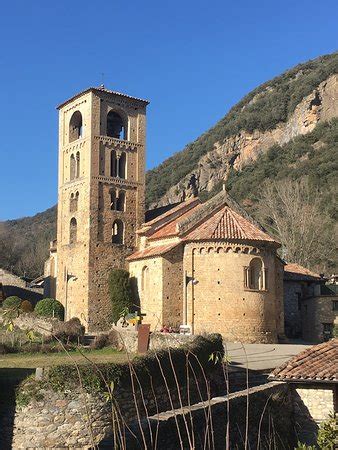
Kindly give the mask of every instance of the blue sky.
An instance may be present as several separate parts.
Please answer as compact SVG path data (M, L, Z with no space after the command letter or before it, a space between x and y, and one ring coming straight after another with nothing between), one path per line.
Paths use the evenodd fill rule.
M106 87L151 100L148 111L147 148L147 167L152 168L193 140L215 123L244 95L256 86L298 63L336 50L338 33L338 4L335 0L281 1L246 0L228 1L171 0L166 2L149 0L110 1L66 0L51 1L2 0L0 14L0 122L1 126L0 221L34 214L55 204L57 196L57 118L56 105L81 90L101 83L103 72Z

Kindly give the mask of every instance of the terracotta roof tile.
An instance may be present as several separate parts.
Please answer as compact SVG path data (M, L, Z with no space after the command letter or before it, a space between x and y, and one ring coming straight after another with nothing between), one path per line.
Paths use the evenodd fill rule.
M313 272L298 264L292 263L284 265L284 279L291 280L305 280L309 281L322 280L322 277L318 274Z
M171 243L169 244L156 246L148 247L143 250L140 250L135 252L131 255L126 258L126 259L130 261L147 258L153 257L160 256L166 253L181 244L178 242L174 242L176 243Z
M192 231L186 235L185 239L189 240L218 239L229 239L242 240L261 241L276 242L276 241L249 221L227 206L226 206L206 220Z
M329 381L338 382L338 339L336 338L312 347L300 353L273 371L269 377L274 379L290 381Z
M178 205L169 210L152 220L145 223L148 227L150 225L152 226L162 221L167 218L170 220L171 216L176 217L174 218L178 217L180 211L183 209L182 214L186 208L188 208L198 205L196 204L200 204L200 200L197 198L193 198L183 202L179 203Z
M151 235L150 240L159 239L175 236L179 234L179 230L178 230L177 226L179 222L188 217L194 212L196 211L196 209L201 207L203 206L199 203L195 203L193 207L186 211L184 211L177 217L176 217L172 220L166 223L161 227L153 234Z

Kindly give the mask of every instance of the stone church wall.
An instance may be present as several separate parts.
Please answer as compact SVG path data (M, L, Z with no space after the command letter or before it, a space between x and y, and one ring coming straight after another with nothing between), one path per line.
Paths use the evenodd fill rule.
M195 279L195 283L188 284L187 292L188 302L188 323L192 323L194 333L213 332L221 333L225 340L234 341L270 343L277 342L277 335L280 330L280 322L283 322L282 312L283 298L280 286L276 290L276 281L283 273L278 270L275 250L266 247L260 249L243 245L227 244L223 242L206 242L202 243L191 243L185 246L184 261L184 267L188 275ZM266 289L259 290L247 289L244 284L244 268L249 265L251 260L256 257L261 258L266 269Z

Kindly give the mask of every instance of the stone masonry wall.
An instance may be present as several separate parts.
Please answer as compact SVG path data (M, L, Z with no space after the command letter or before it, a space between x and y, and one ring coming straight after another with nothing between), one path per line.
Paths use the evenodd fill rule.
M292 395L294 406L294 411L296 431L300 441L309 444L307 445L313 444L317 441L315 438L319 423L329 418L329 414L334 412L334 385L329 385L317 383L312 385L304 384L295 384L292 388Z
M222 242L197 242L186 244L184 252L184 268L189 276L196 280L196 284L190 283L187 288L188 308L188 323L192 326L194 333L215 332L222 334L225 340L234 341L270 343L277 342L277 335L283 331L283 320L282 307L283 303L282 290L277 278L283 276L279 269L275 249L263 245L258 248L247 244L238 244ZM249 265L251 260L257 257L261 259L266 269L266 289L255 290L246 288L244 284L244 267ZM277 290L277 281L279 286Z
M146 104L142 101L103 91L86 92L60 107L59 122L59 177L57 243L57 299L65 305L66 319L77 316L90 331L109 329L110 302L108 288L108 275L111 268L126 268L125 259L136 247L136 230L144 221L145 133L146 122L145 113ZM126 140L107 137L107 114L112 110L116 111L124 119L127 130ZM73 142L69 142L69 128L70 120L75 111L79 111L83 117L82 135ZM111 173L111 154L114 150L117 159L123 154L126 159L126 173L120 177ZM124 211L116 211L111 205L110 193L112 189L116 191L122 190L125 194L125 204ZM123 222L123 244L112 243L112 225L117 218ZM80 171L73 180L70 176L70 158L75 155L80 161ZM75 219L77 223L77 236L76 243L70 243L70 219ZM77 207L72 210L70 199L72 195L78 197Z
M303 339L313 342L324 342L323 323L331 324L333 329L334 322L338 315L337 311L333 310L333 301L338 299L338 296L317 296L302 301L302 319Z
M98 444L104 439L110 440L112 435L112 407L103 394L95 394L95 395L78 391L54 392L49 389L40 389L39 394L42 398L31 400L27 406L17 407L14 423L13 440L13 449L20 449L30 447L42 448L57 447L86 448L91 445ZM155 387L155 394L150 387L140 390L135 379L134 395L131 387L127 389L118 387L114 391L114 403L117 407L121 427L123 421L128 424L137 421L137 409L142 419L147 415L153 415L160 411L165 411L173 405L175 409L180 407L181 401L185 406L188 402L187 395L188 391L185 386L181 386L179 391L175 388L170 388L170 399L164 383ZM190 402L194 403L207 398L207 392L204 379L198 381L199 388L197 389L194 381L190 379ZM217 395L217 375L210 375L211 392ZM4 432L11 433L11 430L1 430ZM215 383L212 379L216 376Z
M278 383L270 383L238 392L225 396L213 398L208 402L201 402L192 406L163 413L149 418L149 422L143 421L143 431L147 441L147 448L175 450L179 448L188 448L203 449L208 448L225 449L227 440L230 449L240 449L245 448L244 444L246 432L246 424L248 423L248 447L253 449L294 448L295 439L293 423L291 397L287 385ZM128 434L127 448L137 449L137 442L143 442L138 427L136 423L131 431L136 434L136 439ZM226 438L227 417L229 420L229 439ZM249 406L248 422L246 418L247 401ZM153 433L149 434L149 424Z

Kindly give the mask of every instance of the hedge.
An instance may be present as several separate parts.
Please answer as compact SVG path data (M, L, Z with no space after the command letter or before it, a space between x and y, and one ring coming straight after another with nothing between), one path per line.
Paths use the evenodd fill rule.
M221 334L213 334L205 337L199 336L190 344L181 347L168 350L154 351L149 352L144 356L137 357L132 360L132 365L135 372L143 387L151 385L163 385L164 376L169 387L176 387L176 383L174 373L172 369L173 364L179 385L185 385L187 378L187 365L191 368L190 377L192 373L201 374L202 367L206 373L215 368L216 361L210 358L211 355L217 353L220 357L218 361L222 359L224 352ZM130 368L128 363L121 364L99 364L95 366L91 364L79 366L83 386L88 392L95 393L104 392L107 390L105 382L109 385L113 382L115 386L119 386L129 389L131 385ZM76 367L67 365L62 365L49 368L48 381L53 390L57 391L72 390L79 385L79 379Z

